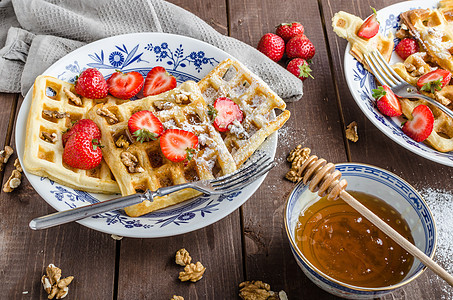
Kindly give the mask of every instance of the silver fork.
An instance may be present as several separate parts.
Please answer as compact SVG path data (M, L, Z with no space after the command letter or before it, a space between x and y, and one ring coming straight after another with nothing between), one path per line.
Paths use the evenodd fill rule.
M417 88L403 80L389 65L380 53L379 51L374 51L369 54L364 56L366 61L372 72L377 79L381 84L386 85L398 96L404 98L417 98L425 100L440 109L446 114L453 119L453 111L437 101L418 92Z
M191 182L160 188L155 191L148 190L145 192L117 198L77 208L54 213L33 219L29 224L29 227L34 230L44 229L82 219L88 217L139 203L145 200L153 201L153 197L164 196L177 191L188 188L194 189L208 195L224 194L239 189L248 185L269 171L275 165L271 157L265 153L262 153L249 164L235 172L216 179Z

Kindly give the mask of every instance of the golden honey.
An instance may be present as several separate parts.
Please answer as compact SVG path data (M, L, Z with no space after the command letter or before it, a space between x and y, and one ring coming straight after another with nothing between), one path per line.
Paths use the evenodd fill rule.
M342 200L330 201L323 197L303 211L299 217L295 231L297 246L306 258L319 270L325 274L344 283L362 287L383 287L401 282L411 268L414 258L375 226ZM396 210L379 198L360 192L348 192L412 243L413 239L410 229L406 222Z

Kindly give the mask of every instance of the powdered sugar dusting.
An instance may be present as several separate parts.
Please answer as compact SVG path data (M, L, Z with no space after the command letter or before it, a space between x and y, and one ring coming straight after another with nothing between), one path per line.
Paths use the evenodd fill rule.
M434 260L440 264L448 273L453 274L453 196L453 192L439 189L427 188L420 191L431 210L435 220L438 234L437 248ZM443 293L440 299L444 300L453 299L453 288L441 279L435 275L430 275L432 283L434 281L441 283Z

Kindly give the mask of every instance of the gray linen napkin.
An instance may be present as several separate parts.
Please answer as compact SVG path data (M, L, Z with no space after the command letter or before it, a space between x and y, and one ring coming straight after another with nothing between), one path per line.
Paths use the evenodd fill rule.
M33 83L36 77L61 57L86 43L114 35L137 32L164 32L189 36L216 46L238 59L264 80L277 93L287 101L299 100L304 92L302 82L283 68L252 47L236 39L220 34L205 22L193 14L177 6L162 0L78 0L0 0L0 46L5 45L0 51L0 92L20 92L25 95Z

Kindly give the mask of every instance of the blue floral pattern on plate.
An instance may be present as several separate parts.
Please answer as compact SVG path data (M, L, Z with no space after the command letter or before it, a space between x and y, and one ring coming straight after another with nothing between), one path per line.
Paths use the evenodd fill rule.
M221 61L227 58L232 58L228 54L210 45L197 40L181 36L159 33L137 33L113 37L95 42L78 49L59 60L42 74L53 76L66 81L73 82L78 74L86 68L94 67L99 69L107 79L116 69L124 72L135 71L139 72L144 76L155 66L163 66L176 78L179 83L189 80L198 81L206 75ZM170 236L184 233L204 227L217 221L231 213L241 205L253 194L263 181L264 176L250 185L234 192L218 196L205 196L194 199L142 216L133 218L126 215L123 210L119 210L101 214L79 221L79 223L99 231L125 236L146 238ZM46 178L35 176L24 172L34 188L48 203L58 210L63 210L93 203L118 196L92 194L72 189L61 185ZM31 100L31 90L26 96L19 112L16 128L16 140L19 157L22 160L27 115ZM265 151L274 158L276 149L277 135L273 133L263 144L260 151Z
M417 143L402 132L401 128L402 118L392 118L384 116L377 110L372 94L372 89L376 89L376 83L373 75L366 70L358 61L349 54L350 45L348 44L345 54L345 74L349 89L354 99L363 112L381 131L403 147L423 157L449 166L453 166L453 152L443 153L438 151L422 143ZM410 9L426 7L436 7L438 1L429 0L429 1L418 0L398 3L378 11L377 15L381 25L379 32L386 35L391 32L395 33L400 26L400 19L399 14ZM394 63L401 60L394 54L390 63ZM396 43L399 40L395 39Z

